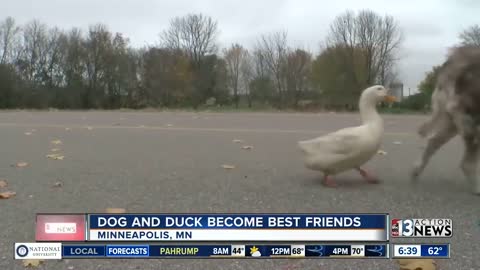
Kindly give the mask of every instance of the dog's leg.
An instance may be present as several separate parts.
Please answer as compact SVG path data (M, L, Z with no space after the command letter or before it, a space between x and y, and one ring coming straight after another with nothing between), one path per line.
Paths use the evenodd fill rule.
M464 136L463 141L464 139L465 146L464 155L461 164L461 168L465 176L469 182L473 187L473 193L479 195L480 195L480 181L477 175L477 171L480 151L480 142L477 136L471 137L473 136Z
M432 106L432 113L430 119L422 124L418 129L418 134L422 137L426 137L432 132L434 127L436 126L438 122L442 120L442 116L444 116L444 111L441 110L442 106L444 103L446 98L444 93L437 89L435 89L434 94L433 92L431 100Z
M420 158L415 162L414 167L411 173L412 180L416 180L420 174L421 174L431 158L439 148L440 148L457 134L457 132L454 124L449 117L445 114L443 114L438 122L437 122L439 126L436 129L435 127L436 133L429 137L426 148Z

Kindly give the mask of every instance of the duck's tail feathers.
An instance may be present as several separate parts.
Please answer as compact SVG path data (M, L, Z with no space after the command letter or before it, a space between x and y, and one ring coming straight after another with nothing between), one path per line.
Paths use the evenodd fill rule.
M306 141L300 141L297 143L298 147L303 151L301 152L308 153L309 151L308 142Z

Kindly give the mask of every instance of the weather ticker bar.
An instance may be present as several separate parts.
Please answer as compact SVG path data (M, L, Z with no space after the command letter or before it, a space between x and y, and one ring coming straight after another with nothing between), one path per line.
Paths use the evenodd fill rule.
M388 258L388 244L383 244L365 245L329 245L275 245L168 245L161 245L157 244L147 245L142 244L136 245L111 244L101 245L76 245L64 244L62 247L62 258L104 257L111 258L215 258Z
M449 259L451 251L450 244L389 244L385 243L343 244L329 244L325 243L315 244L277 244L273 243L267 244L173 244L164 245L158 243L144 244L97 243L93 244L58 243L15 243L15 259L58 259L107 258L111 259L118 258L224 258L238 259L247 258L289 258L316 258L320 259L331 258L352 258L359 259L364 258L368 259L407 258L413 259L422 258Z

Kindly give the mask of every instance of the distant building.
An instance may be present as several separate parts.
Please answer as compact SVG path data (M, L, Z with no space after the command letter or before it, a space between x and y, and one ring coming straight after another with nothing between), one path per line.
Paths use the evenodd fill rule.
M404 86L403 83L397 82L396 83L392 83L389 88L390 90L390 94L396 97L398 101L402 101L404 97L403 90Z

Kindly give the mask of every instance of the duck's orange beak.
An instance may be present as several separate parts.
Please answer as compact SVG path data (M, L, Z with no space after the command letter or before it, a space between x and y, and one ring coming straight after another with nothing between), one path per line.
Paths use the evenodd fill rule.
M395 96L391 95L387 95L386 97L385 95L384 101L388 103L393 103L397 101L397 98Z

